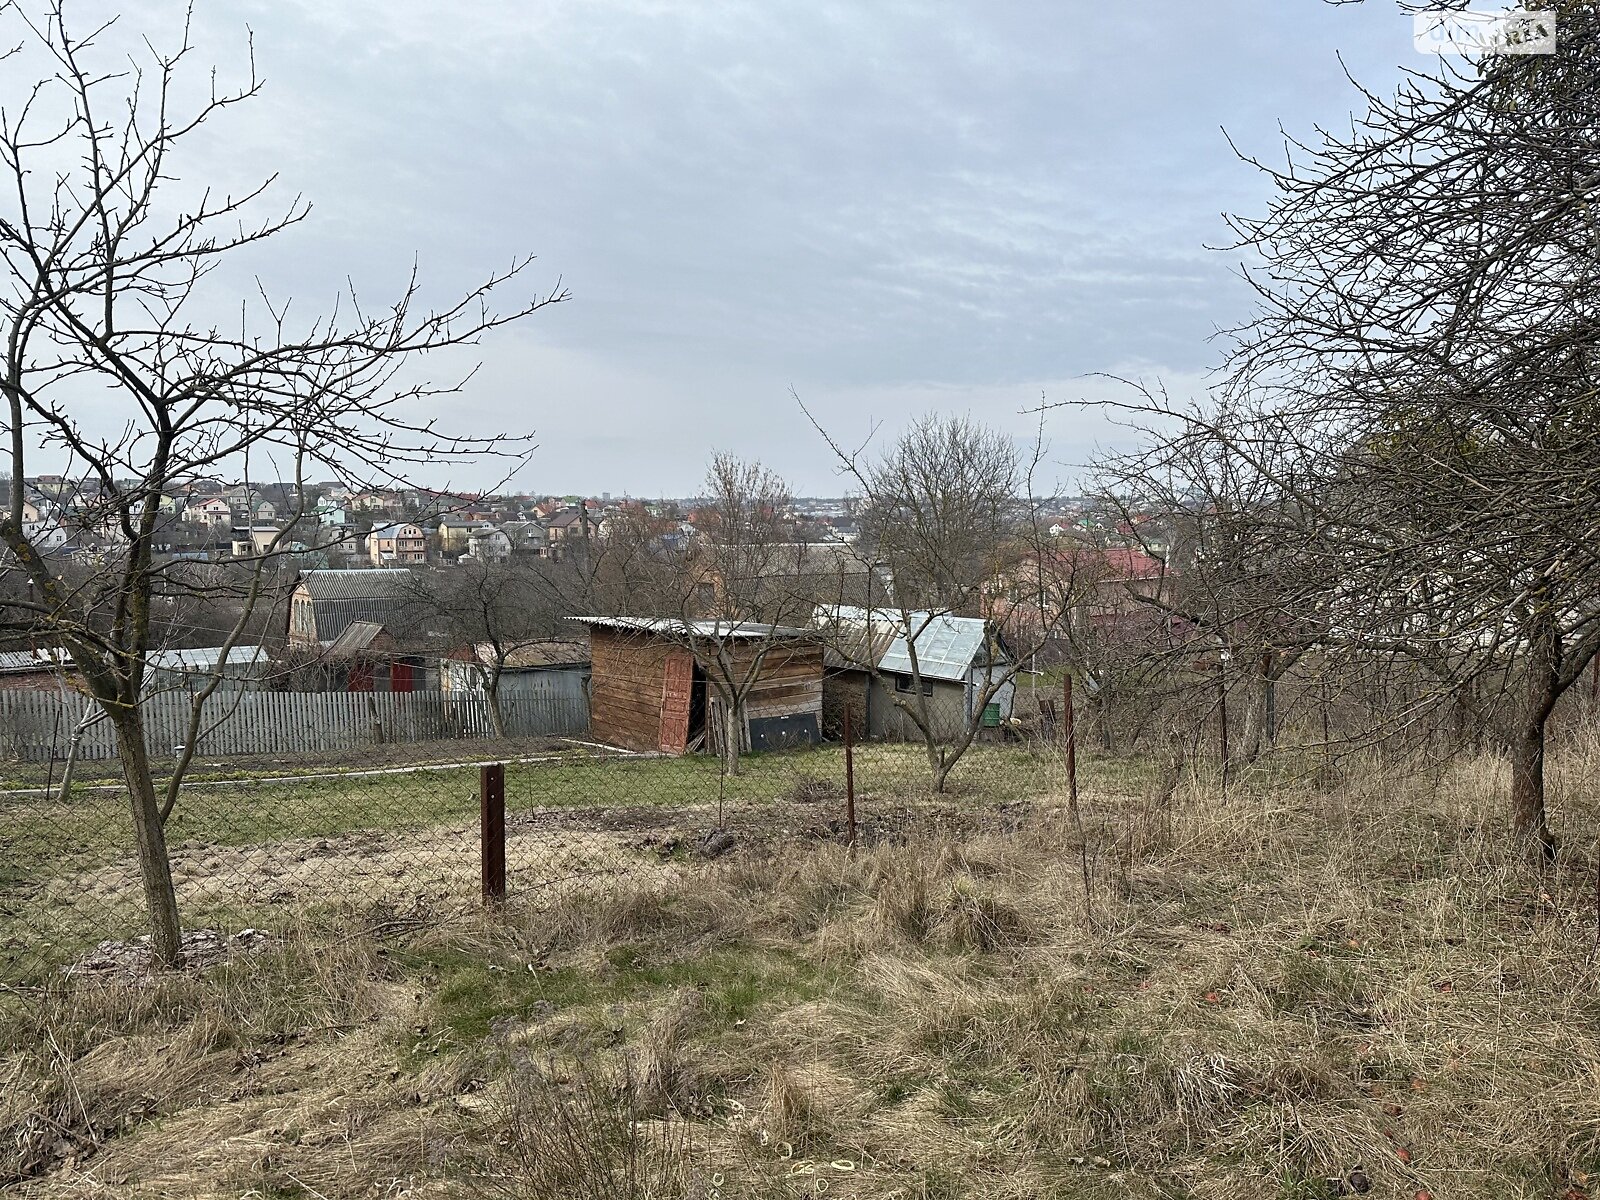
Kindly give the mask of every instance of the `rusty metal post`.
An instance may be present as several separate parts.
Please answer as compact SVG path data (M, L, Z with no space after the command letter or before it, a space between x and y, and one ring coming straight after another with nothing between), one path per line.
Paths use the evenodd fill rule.
M853 763L854 738L853 737L852 706L846 703L843 715L843 733L845 764L846 836L847 844L853 847L856 843L857 831Z
M1219 654L1217 680L1218 688L1219 736L1219 753L1225 785L1229 761L1229 737L1227 699L1226 658Z
M1070 802L1075 812L1078 804L1078 789L1076 755L1075 718L1073 703L1073 679L1070 669L1064 674L1063 691L1064 715L1063 713L1066 764Z
M504 901L506 894L506 854L504 764L483 765L480 772L480 809L482 896L486 905Z

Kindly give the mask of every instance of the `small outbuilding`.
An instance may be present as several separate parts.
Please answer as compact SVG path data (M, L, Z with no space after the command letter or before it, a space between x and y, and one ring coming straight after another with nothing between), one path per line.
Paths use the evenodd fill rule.
M908 699L921 690L937 737L959 737L976 715L976 704L987 687L1011 668L996 630L983 619L946 614L819 605L813 618L828 647L825 704L831 715L849 705L869 736L888 739L918 738L915 726L895 702L896 693ZM984 726L998 727L1012 715L1015 681L1007 679L989 698L979 719Z
M753 622L686 621L655 617L579 617L590 630L590 694L591 736L599 741L636 750L679 754L715 746L722 724L716 719L721 703L706 668L724 654L738 679L754 668L756 677L745 698L742 737L746 749L760 751L820 742L824 651L815 631Z
M173 649L150 651L146 656L145 687L151 690L193 690L207 686L214 677L221 677L220 687L225 690L250 690L265 687L273 672L273 665L265 649L257 644L231 646L224 661L221 647Z
M437 687L437 676L431 678L426 656L421 650L404 645L387 626L374 621L353 621L334 639L311 650L295 647L282 662L282 676L295 691L404 693L433 690Z
M587 694L590 669L590 651L586 642L577 640L533 640L506 648L498 682L499 695L510 700L525 697L562 699L581 704ZM455 648L440 661L440 690L454 694L481 694L496 659L496 648L489 642Z
M319 648L335 643L352 624L362 622L401 628L414 624L421 608L415 577L403 567L378 569L315 569L302 572L291 595L288 616L287 642L290 647Z

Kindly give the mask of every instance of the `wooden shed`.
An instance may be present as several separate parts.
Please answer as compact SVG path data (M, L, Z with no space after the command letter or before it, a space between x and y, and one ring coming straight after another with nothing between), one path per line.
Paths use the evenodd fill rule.
M685 622L670 618L620 617L576 617L589 628L591 657L591 735L599 741L636 750L678 754L714 746L722 725L715 719L721 703L706 670L721 651L729 657L739 678L759 660L758 674L745 700L744 749L763 750L818 743L821 737L823 651L814 631L748 622Z

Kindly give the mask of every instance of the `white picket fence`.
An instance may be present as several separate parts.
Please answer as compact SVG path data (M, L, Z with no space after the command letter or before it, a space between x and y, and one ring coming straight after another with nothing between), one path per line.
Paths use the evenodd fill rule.
M486 697L480 693L323 693L256 691L217 692L205 704L197 753L207 756L291 753L350 750L388 743L495 736ZM0 691L0 758L38 762L64 757L73 731L92 702L76 694L47 691ZM552 692L548 694L522 694L501 699L507 736L582 736L589 730L587 703L581 695ZM147 748L154 757L170 757L186 738L191 709L187 694L148 696L143 705ZM114 732L103 717L85 729L78 756L87 760L115 758Z

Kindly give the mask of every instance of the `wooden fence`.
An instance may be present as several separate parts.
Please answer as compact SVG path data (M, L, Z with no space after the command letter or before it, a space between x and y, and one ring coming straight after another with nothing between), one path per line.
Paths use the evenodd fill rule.
M206 701L197 753L208 756L342 751L389 743L494 736L493 722L483 693L324 693L220 690ZM93 703L73 692L0 691L0 758L38 762L64 757L74 729ZM588 732L588 706L583 695L552 691L547 694L522 694L501 699L507 736L582 736ZM186 739L191 699L182 693L148 696L143 705L147 748L152 756L169 758ZM82 760L115 758L114 732L103 716L86 727L78 751Z

